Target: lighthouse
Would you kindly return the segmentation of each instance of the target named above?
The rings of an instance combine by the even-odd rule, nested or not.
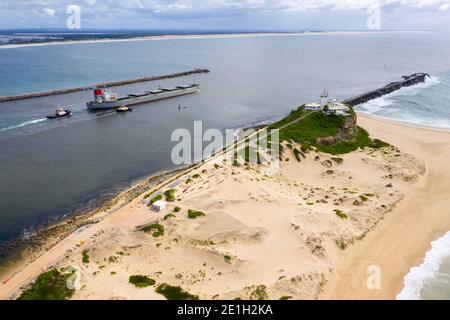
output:
[[[326,104],[327,106],[329,94],[328,93],[324,88],[324,92],[321,94],[320,99],[320,104],[322,108],[325,107]]]

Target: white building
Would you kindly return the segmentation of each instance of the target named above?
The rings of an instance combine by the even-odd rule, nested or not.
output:
[[[319,103],[310,103],[305,105],[305,110],[307,110],[318,111],[323,109],[323,106]]]
[[[337,100],[330,97],[328,92],[325,90],[320,96],[320,101],[318,104],[317,102],[306,104],[304,108],[305,110],[318,111],[324,111],[322,112],[328,115],[334,114],[337,115],[341,115],[348,116],[350,111],[349,107],[341,103],[337,102]]]
[[[161,200],[157,200],[159,201],[155,201],[152,205],[152,209],[155,211],[159,212],[163,211],[166,207],[166,202]]]
[[[334,114],[337,115],[345,115],[343,116],[349,115],[349,111],[350,111],[349,107],[341,103],[337,102],[334,101],[332,104],[328,104],[327,106],[328,107],[323,110],[323,112],[328,115]]]

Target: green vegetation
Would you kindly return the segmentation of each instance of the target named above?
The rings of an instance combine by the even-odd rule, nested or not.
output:
[[[116,256],[110,256],[108,260],[110,264],[111,263],[115,263],[119,261],[119,258]]]
[[[364,202],[369,200],[369,198],[368,197],[364,195],[360,195],[359,198],[362,199],[360,200]]]
[[[177,213],[181,211],[181,208],[179,207],[175,207],[173,210],[173,212]]]
[[[280,142],[285,141],[293,141],[300,144],[302,152],[306,153],[314,146],[318,151],[332,154],[334,155],[347,153],[364,147],[377,148],[388,146],[388,144],[380,140],[376,139],[372,140],[366,130],[358,126],[356,136],[353,140],[345,140],[333,145],[323,145],[317,143],[317,139],[335,136],[340,132],[346,121],[346,117],[338,115],[326,115],[321,112],[316,112],[306,111],[300,106],[297,110],[293,110],[287,117],[271,125],[268,129],[277,129],[301,117],[306,116],[305,118],[287,127],[280,130]]]
[[[190,209],[188,211],[188,218],[193,219],[195,219],[202,216],[206,216],[205,215],[202,211],[198,211]]]
[[[88,249],[87,251],[86,249],[82,251],[82,261],[84,264],[88,264],[90,262],[90,258],[88,253]]]
[[[162,198],[164,197],[160,194],[154,197],[150,200],[149,205],[150,206],[157,201],[164,199]]]
[[[377,149],[385,147],[390,146],[389,144],[385,142],[378,139],[373,139],[370,145],[368,146],[375,149]]]
[[[155,291],[160,294],[164,296],[167,300],[197,300],[200,298],[196,295],[193,295],[179,287],[180,286],[173,286],[163,283],[158,286]]]
[[[174,189],[169,189],[164,192],[165,198],[166,196],[166,201],[171,202],[175,201],[175,194],[176,190]]]
[[[287,300],[292,299],[292,296],[283,296],[278,299],[280,300]]]
[[[185,183],[188,184],[192,182],[193,180],[190,178],[188,178]]]
[[[195,174],[191,177],[195,179],[202,177],[199,175],[201,174]]]
[[[268,299],[268,295],[266,291],[266,286],[264,285],[258,285],[256,289],[251,293],[250,298],[252,300],[266,300]]]
[[[232,257],[229,255],[224,255],[224,258],[225,262],[230,263],[231,263]]]
[[[339,210],[334,210],[335,214],[340,218],[342,219],[346,219],[348,218],[347,213],[346,215],[343,211]]]
[[[294,147],[293,152],[298,162],[301,162],[301,157],[300,157],[302,154],[303,153],[296,148],[295,149]]]
[[[168,213],[170,214],[168,214],[164,216],[164,220],[165,220],[176,217],[174,214]]]
[[[156,281],[146,276],[138,275],[133,275],[129,277],[129,282],[139,288],[142,288],[155,285]]]
[[[148,233],[152,232],[153,237],[159,237],[164,235],[164,230],[165,232],[164,226],[160,225],[162,224],[155,223],[144,227],[143,230],[143,231]]]
[[[64,300],[70,298],[74,294],[75,290],[67,288],[67,281],[72,274],[73,273],[62,273],[56,269],[52,269],[44,273],[42,273],[30,287],[24,290],[18,300]]]

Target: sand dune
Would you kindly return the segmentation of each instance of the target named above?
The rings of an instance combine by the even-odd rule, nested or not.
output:
[[[164,299],[151,287],[139,289],[128,283],[128,276],[136,274],[147,275],[158,282],[179,286],[203,299],[235,299],[278,298],[307,299],[336,298],[394,298],[402,285],[402,278],[411,266],[419,262],[433,239],[450,228],[450,216],[445,205],[445,195],[450,192],[449,168],[445,168],[450,151],[450,133],[408,127],[361,117],[359,123],[375,136],[396,146],[376,150],[368,149],[337,157],[312,151],[299,161],[286,146],[280,171],[274,176],[263,175],[259,166],[235,166],[207,163],[184,176],[175,187],[177,199],[162,214],[151,211],[144,202],[142,195],[123,208],[98,223],[70,236],[25,268],[7,283],[0,286],[0,298],[14,298],[29,281],[50,266],[58,267],[77,266],[81,271],[81,284],[73,299]],[[366,287],[367,268],[377,264],[382,270],[382,288],[373,292]],[[164,235],[158,238],[135,227],[157,222],[164,227]],[[206,215],[190,220],[186,212],[190,209],[200,210]],[[82,263],[82,250],[89,251],[90,263]],[[177,206],[181,211],[173,212]]]

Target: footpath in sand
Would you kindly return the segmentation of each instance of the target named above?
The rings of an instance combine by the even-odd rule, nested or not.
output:
[[[73,299],[165,299],[154,290],[158,284],[165,283],[180,287],[202,299],[268,298],[273,299],[363,298],[375,295],[365,289],[367,263],[379,265],[383,271],[383,289],[378,291],[379,297],[394,298],[396,291],[401,288],[401,278],[424,253],[431,240],[449,225],[441,206],[445,201],[443,194],[450,181],[444,171],[441,182],[431,183],[440,173],[438,165],[446,165],[430,158],[448,159],[449,134],[400,126],[364,118],[359,122],[375,137],[383,139],[395,146],[378,149],[365,149],[337,157],[313,151],[297,156],[286,144],[280,170],[273,176],[265,176],[258,165],[233,166],[222,163],[208,162],[170,185],[175,191],[175,199],[164,212],[157,213],[149,209],[143,195],[98,223],[84,228],[63,240],[0,287],[0,299],[16,298],[21,288],[49,267],[64,268],[75,265],[81,272],[80,286]],[[130,275],[146,275],[157,281],[155,286],[139,289],[128,283]],[[157,237],[135,227],[149,224],[158,224],[164,227],[164,234]],[[201,211],[205,214],[194,219],[188,217],[189,209]],[[81,262],[84,249],[89,256],[89,263]],[[394,290],[386,289],[392,283]]]

